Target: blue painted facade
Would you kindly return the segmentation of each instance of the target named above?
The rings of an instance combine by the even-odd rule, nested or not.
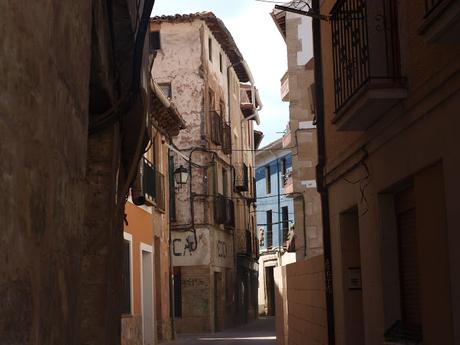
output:
[[[287,207],[287,213],[290,226],[294,223],[294,203],[292,198],[286,197],[283,185],[284,176],[283,171],[290,173],[292,170],[292,154],[288,153],[270,161],[266,161],[262,164],[257,166],[255,174],[256,180],[257,206],[256,210],[257,228],[259,240],[259,247],[262,252],[271,249],[275,249],[284,245],[283,236],[283,207]],[[272,217],[272,242],[270,247],[270,236],[267,215],[267,211],[271,211]],[[271,190],[268,192],[267,183],[268,170],[270,174],[270,180]],[[260,241],[261,233],[263,229],[263,241]]]

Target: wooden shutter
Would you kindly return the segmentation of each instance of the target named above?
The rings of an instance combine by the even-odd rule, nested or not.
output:
[[[416,212],[413,188],[409,188],[396,196],[396,207],[398,234],[400,283],[401,299],[401,315],[403,324],[408,331],[419,332],[421,329],[421,313],[420,288],[417,241]]]

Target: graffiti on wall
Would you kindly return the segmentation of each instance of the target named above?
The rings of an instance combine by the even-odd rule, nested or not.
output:
[[[210,245],[209,232],[204,229],[197,229],[196,237],[191,231],[173,231],[171,234],[171,253],[173,260],[173,265],[178,266],[188,266],[209,264],[211,251]]]

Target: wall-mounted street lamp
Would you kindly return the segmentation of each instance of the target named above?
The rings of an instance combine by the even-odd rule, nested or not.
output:
[[[179,185],[183,185],[187,183],[189,175],[189,171],[182,165],[180,165],[174,172],[176,184]]]

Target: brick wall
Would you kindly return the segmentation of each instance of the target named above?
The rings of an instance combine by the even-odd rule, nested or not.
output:
[[[285,286],[279,287],[276,294],[276,304],[277,332],[278,344],[283,345],[318,345],[327,343],[327,332],[326,301],[325,296],[323,256],[318,256],[311,259],[287,265],[278,269],[282,273]]]

